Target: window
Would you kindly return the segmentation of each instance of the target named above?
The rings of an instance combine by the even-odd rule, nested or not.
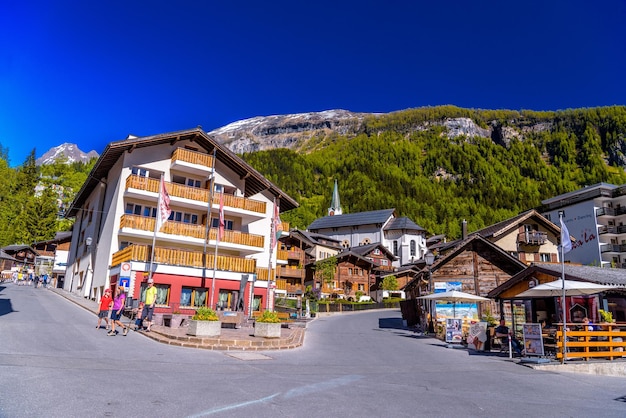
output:
[[[394,256],[398,256],[398,243],[397,241],[393,241],[393,254]]]
[[[180,299],[180,306],[202,307],[206,306],[207,298],[207,293],[206,289],[197,289],[183,286]]]
[[[415,255],[416,257],[416,244],[415,240],[411,240],[410,243],[410,256],[414,257]]]
[[[236,310],[236,306],[238,301],[239,292],[234,290],[220,289],[219,294],[217,305],[217,309],[223,310],[226,309]]]
[[[353,275],[353,269],[351,268],[348,269],[348,274],[351,275]]]
[[[363,269],[359,269],[358,274],[359,276],[363,276]]]
[[[341,246],[344,248],[349,248],[350,244],[349,239],[348,241],[347,239],[342,241]]]
[[[358,290],[360,291],[364,291],[365,289],[365,285],[361,283],[359,283],[358,286]]]
[[[548,253],[540,253],[540,260],[543,262],[551,262],[551,255]]]
[[[170,285],[164,284],[156,284],[155,282],[155,287],[157,291],[156,305],[165,305],[165,306],[169,305]],[[141,298],[140,300],[145,302],[145,291],[147,287],[147,283],[141,283]]]
[[[220,184],[214,184],[214,193],[224,193],[224,186]]]
[[[137,167],[133,167],[131,168],[131,172],[133,175],[137,175],[143,177],[148,177],[149,175],[149,174],[148,170],[143,168]]]
[[[231,220],[225,220],[224,223],[225,224],[224,229],[227,230],[233,230],[233,221]],[[212,218],[212,227],[214,228],[218,228],[219,226],[219,219],[217,218]]]
[[[384,266],[388,266],[388,260],[386,259],[381,259],[381,264]]]
[[[156,207],[146,206],[130,203],[126,203],[125,213],[139,216],[150,217],[156,217]]]
[[[376,255],[380,255],[380,250],[381,249],[377,248],[375,250],[374,248],[373,254]]]
[[[172,211],[170,215],[169,220],[179,222],[193,224],[198,224],[198,216],[199,215],[182,212],[176,211]]]

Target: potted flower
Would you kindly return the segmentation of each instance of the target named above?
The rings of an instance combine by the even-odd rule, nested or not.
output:
[[[254,337],[275,338],[279,338],[281,335],[281,321],[278,316],[276,312],[266,310],[255,320],[254,331]]]
[[[190,335],[204,337],[215,337],[220,335],[221,331],[221,322],[216,312],[209,308],[205,307],[201,307],[196,310],[196,312],[189,321],[189,324],[187,334]]]

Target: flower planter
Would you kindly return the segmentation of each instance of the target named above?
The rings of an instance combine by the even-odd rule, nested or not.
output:
[[[254,337],[273,338],[280,338],[281,334],[281,323],[273,323],[259,322],[255,322],[254,329]]]
[[[220,336],[221,332],[221,321],[209,321],[189,320],[187,335],[202,337],[215,337]]]

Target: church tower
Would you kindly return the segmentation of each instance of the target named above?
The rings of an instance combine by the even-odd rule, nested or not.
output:
[[[342,211],[339,197],[337,180],[335,178],[334,187],[330,208],[328,210],[328,216],[341,215],[342,215]]]

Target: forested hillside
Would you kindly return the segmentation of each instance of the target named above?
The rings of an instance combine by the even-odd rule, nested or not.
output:
[[[35,149],[31,152],[22,165],[16,168],[10,168],[8,161],[8,151],[0,146],[0,246],[15,244],[29,244],[54,238],[56,231],[70,230],[71,222],[59,217],[59,209],[69,204],[86,179],[96,159],[87,164],[81,163],[65,164],[62,159],[51,165],[37,166],[35,162]]]
[[[334,179],[338,180],[343,213],[349,213],[395,207],[400,216],[408,216],[432,234],[444,233],[452,238],[460,237],[460,220],[466,219],[471,232],[540,205],[541,200],[599,182],[626,184],[624,164],[626,124],[626,107],[620,106],[552,112],[472,110],[447,106],[402,111],[369,118],[365,123],[365,132],[355,137],[331,136],[319,139],[310,153],[300,154],[284,149],[244,154],[243,158],[301,203],[301,207],[283,216],[293,227],[304,228],[318,217],[324,216],[329,205]],[[425,122],[460,117],[471,118],[478,126],[495,126],[494,133],[513,125],[524,134],[503,144],[496,138],[448,138],[444,127],[435,124],[424,130]]]
[[[356,133],[346,136],[333,133],[316,136],[301,146],[309,152],[297,153],[286,148],[243,154],[244,159],[299,202],[300,208],[281,215],[292,227],[305,228],[315,219],[326,214],[334,182],[337,178],[344,213],[395,208],[399,216],[408,216],[432,234],[445,234],[451,238],[460,237],[461,219],[466,219],[471,232],[540,205],[541,200],[599,182],[626,184],[626,106],[619,106],[551,112],[464,109],[451,106],[415,109],[366,117]],[[8,163],[8,151],[0,145],[0,246],[52,239],[56,231],[69,230],[70,221],[58,217],[59,205],[67,207],[83,184],[95,162],[66,164],[61,160],[51,165],[36,166],[34,149],[21,166],[12,169]],[[468,118],[491,134],[491,138],[451,135],[440,122],[452,118]]]

